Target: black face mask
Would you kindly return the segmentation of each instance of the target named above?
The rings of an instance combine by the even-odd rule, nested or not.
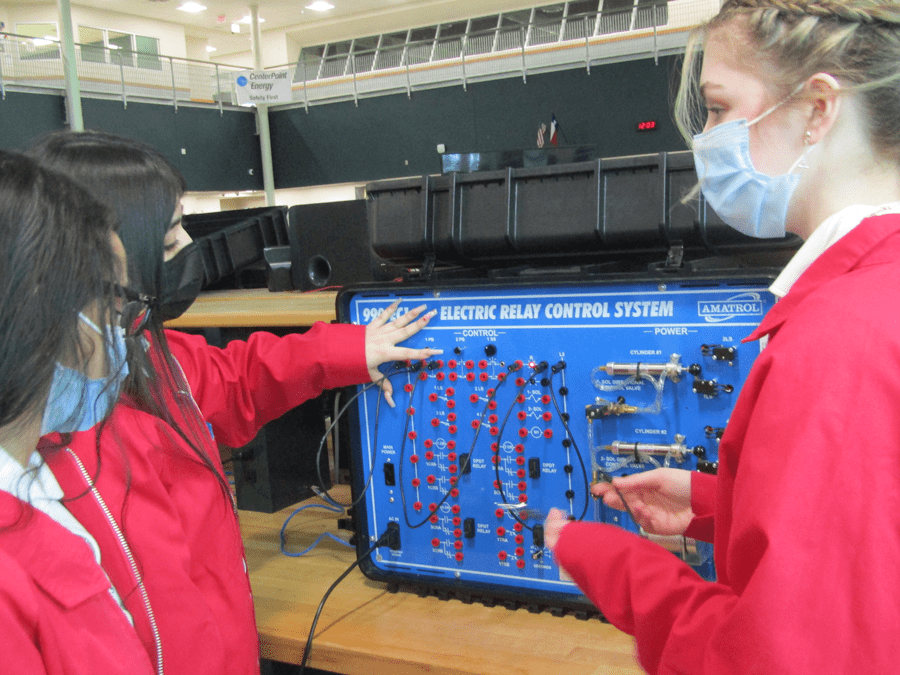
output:
[[[197,297],[204,284],[205,278],[200,251],[196,243],[192,242],[179,251],[174,257],[164,263],[164,272],[163,287],[158,309],[156,310],[159,321],[168,321],[179,317],[187,310]]]

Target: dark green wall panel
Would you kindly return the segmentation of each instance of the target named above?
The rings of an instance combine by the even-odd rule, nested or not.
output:
[[[120,101],[89,99],[83,99],[82,105],[85,128],[102,130],[138,139],[156,148],[172,161],[184,175],[190,191],[228,191],[262,189],[262,175],[259,142],[255,132],[255,115],[245,111],[226,111],[221,116],[218,110],[181,106],[176,112],[173,106],[130,102],[126,109]]]
[[[4,99],[0,100],[0,149],[24,151],[37,138],[46,133],[63,127],[65,123],[65,100],[63,96],[20,93],[7,91]]]
[[[223,191],[256,190],[263,188],[259,141],[255,129],[255,114],[247,111],[225,111],[222,116],[217,109],[181,107],[176,112],[173,106],[132,102],[125,108],[121,101],[81,98],[85,128],[101,130],[141,140],[158,149],[176,165],[186,178],[190,191]],[[24,150],[37,138],[48,132],[65,127],[65,104],[62,96],[7,92],[5,100],[0,100],[0,148]]]
[[[483,152],[536,148],[536,130],[554,114],[563,132],[559,145],[594,145],[599,158],[686,148],[674,126],[670,109],[670,93],[676,58],[661,58],[658,66],[650,59],[595,66],[589,75],[583,69],[528,76],[527,83],[515,78],[469,84],[467,92],[460,85],[413,92],[411,99],[402,94],[360,99],[358,107],[351,102],[312,106],[308,113],[302,108],[270,112],[276,188],[379,179],[440,172],[440,158],[435,147],[442,142],[448,152]],[[654,119],[659,126],[655,131],[637,132],[637,122]]]

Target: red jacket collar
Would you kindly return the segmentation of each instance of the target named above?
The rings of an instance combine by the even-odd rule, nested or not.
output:
[[[900,261],[900,240],[891,245],[887,255],[877,251],[887,239],[900,234],[900,214],[889,214],[865,219],[857,226],[817,258],[795,283],[787,295],[773,306],[758,327],[743,342],[757,340],[766,335],[773,335],[788,318],[795,308],[819,287],[859,266],[863,263],[890,262]]]

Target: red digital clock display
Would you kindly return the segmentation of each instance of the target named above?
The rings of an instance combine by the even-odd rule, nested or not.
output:
[[[650,120],[646,121],[642,121],[637,124],[637,131],[644,131],[655,130],[657,127],[657,122],[654,120]]]

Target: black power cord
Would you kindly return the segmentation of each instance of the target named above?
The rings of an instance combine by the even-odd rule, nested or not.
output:
[[[316,626],[327,599],[339,584],[365,559],[378,547],[387,546],[394,550],[399,549],[399,526],[394,523],[389,523],[388,528],[370,548],[356,559],[335,581],[328,589],[324,595],[316,611],[309,633],[299,671],[299,675],[304,675],[306,667],[311,651]]]
[[[551,368],[550,382],[551,394],[554,405],[566,431],[568,437],[580,461],[586,484],[589,493],[590,482],[587,479],[583,458],[568,424],[567,418],[560,409],[552,385],[552,379],[553,375],[565,369],[567,364],[563,361],[560,361]],[[625,511],[640,529],[640,525],[634,516],[631,509],[618,487],[613,484],[613,476],[600,468],[598,472],[601,480],[610,484],[618,497],[622,501]],[[588,508],[587,495],[586,493],[586,500],[585,509],[581,516],[577,520],[582,520],[586,514]]]

